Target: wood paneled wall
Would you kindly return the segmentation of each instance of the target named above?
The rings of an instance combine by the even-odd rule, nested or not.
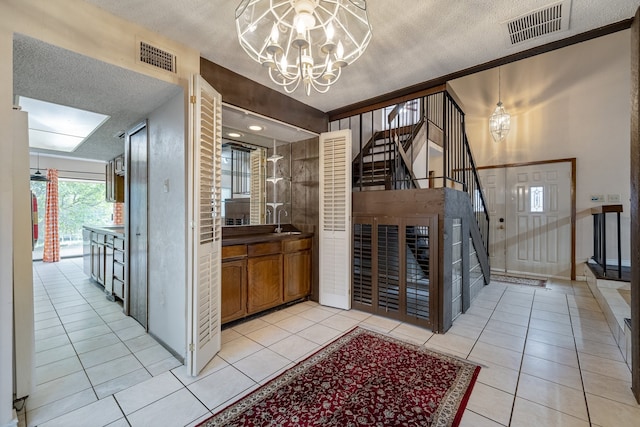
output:
[[[206,81],[210,83],[222,96],[223,102],[229,104],[317,133],[326,132],[328,128],[328,114],[302,103],[279,92],[249,79],[201,57],[200,64],[200,73]],[[260,67],[257,63],[255,67]]]

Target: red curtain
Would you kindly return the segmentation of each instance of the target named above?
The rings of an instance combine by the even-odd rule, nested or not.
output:
[[[44,216],[45,230],[44,243],[43,262],[58,262],[60,259],[60,248],[59,231],[58,214],[59,210],[58,205],[58,173],[57,169],[49,169],[47,173],[48,183],[47,181],[46,195],[45,218]]]

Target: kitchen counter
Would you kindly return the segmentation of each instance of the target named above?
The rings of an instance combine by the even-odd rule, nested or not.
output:
[[[275,225],[244,226],[236,227],[223,227],[222,232],[222,246],[243,245],[275,241],[295,240],[313,237],[313,233],[302,232],[290,224],[282,224],[282,233],[274,233]]]
[[[223,237],[222,242],[222,246],[227,246],[249,244],[268,242],[272,241],[295,240],[313,237],[313,233],[293,232],[284,232],[282,233],[272,233],[252,234],[229,237]]]
[[[101,233],[108,234],[120,237],[124,237],[125,231],[124,225],[118,225],[96,226],[90,226],[84,225],[83,227],[89,230]]]
[[[112,301],[116,298],[125,300],[125,249],[126,239],[124,231],[124,226],[118,225],[96,226],[83,226],[83,271],[96,282],[103,286],[108,299]]]

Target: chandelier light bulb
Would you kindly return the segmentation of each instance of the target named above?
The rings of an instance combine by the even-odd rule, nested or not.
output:
[[[236,10],[236,28],[240,44],[249,56],[266,67],[272,81],[282,87],[286,93],[292,93],[301,85],[309,95],[312,89],[321,93],[327,92],[331,85],[338,80],[342,73],[342,68],[358,59],[364,52],[371,39],[371,30],[368,20],[366,5],[366,0],[284,0],[276,2],[272,0],[242,0]]]
[[[332,22],[329,22],[326,29],[326,35],[327,43],[329,43],[333,41],[333,38],[335,34],[335,30],[333,26]]]
[[[270,34],[270,39],[273,44],[277,44],[278,42],[279,36],[279,32],[277,27],[277,23],[274,23]]]

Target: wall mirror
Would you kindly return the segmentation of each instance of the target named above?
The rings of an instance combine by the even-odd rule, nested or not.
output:
[[[224,226],[236,226],[270,224],[291,222],[291,147],[294,143],[316,137],[318,134],[241,109],[227,104],[223,104],[222,115],[222,211]]]

